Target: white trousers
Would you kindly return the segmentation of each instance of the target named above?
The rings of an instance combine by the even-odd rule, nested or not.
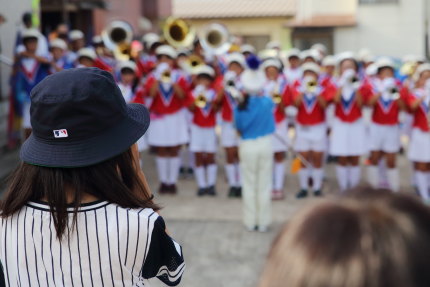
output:
[[[243,207],[244,223],[246,227],[251,228],[255,226],[266,227],[271,224],[271,201],[273,157],[272,148],[272,137],[269,135],[260,138],[249,140],[242,140],[239,147],[240,166],[243,184],[242,183],[243,193]]]

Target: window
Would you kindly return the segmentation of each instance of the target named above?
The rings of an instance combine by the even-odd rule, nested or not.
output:
[[[359,4],[384,4],[388,3],[388,4],[392,3],[395,4],[399,3],[399,0],[359,0]]]

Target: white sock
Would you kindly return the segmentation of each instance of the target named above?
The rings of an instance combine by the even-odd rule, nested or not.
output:
[[[415,171],[415,178],[417,187],[420,194],[423,200],[428,201],[430,198],[428,190],[429,185],[428,184],[427,177],[427,173],[425,172],[419,171]]]
[[[313,190],[316,191],[321,190],[322,186],[322,183],[324,174],[324,170],[321,168],[313,168],[312,174],[313,184]]]
[[[183,167],[188,167],[188,161],[189,159],[188,155],[188,151],[187,147],[182,147],[179,152],[180,162],[180,166]]]
[[[200,167],[195,167],[195,176],[197,183],[198,187],[201,188],[206,188],[207,186],[205,170],[206,169],[202,166],[198,166]]]
[[[207,176],[207,182],[208,186],[213,186],[216,184],[217,172],[217,165],[215,164],[211,164],[206,167]]]
[[[169,159],[165,157],[156,157],[156,162],[159,179],[160,182],[166,184],[168,180],[168,175],[167,171],[168,165],[168,161]]]
[[[302,190],[308,190],[308,186],[309,170],[308,168],[303,167],[299,170],[298,174],[299,176],[299,182],[301,191]]]
[[[367,167],[367,179],[369,184],[374,188],[378,188],[379,184],[379,170],[378,166],[371,165]]]
[[[225,168],[228,184],[231,188],[232,187],[236,186],[236,172],[235,165],[233,164],[227,164],[226,163]]]
[[[171,184],[176,184],[176,183],[178,179],[179,172],[181,161],[180,157],[170,157],[169,160],[170,171],[168,183]]]
[[[236,162],[235,167],[236,173],[235,171],[236,177],[236,187],[241,187],[242,185],[242,180],[240,168],[239,163],[237,163]]]
[[[392,168],[390,169],[386,169],[386,173],[388,181],[390,188],[393,192],[397,192],[400,190],[400,186],[399,173],[397,168]]]
[[[274,165],[274,189],[277,190],[283,190],[284,185],[285,173],[285,165],[283,162],[281,163],[276,162]]]
[[[342,192],[346,190],[348,187],[348,171],[347,167],[338,165],[336,167],[336,173],[339,186],[339,187]]]
[[[349,178],[350,188],[352,188],[356,187],[360,183],[361,177],[361,167],[359,166],[351,166],[348,168],[349,172]]]

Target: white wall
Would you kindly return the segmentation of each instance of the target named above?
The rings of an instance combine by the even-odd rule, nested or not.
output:
[[[358,0],[297,0],[297,13],[295,19],[299,21],[305,20],[310,18],[316,15],[342,15],[355,14]]]
[[[13,55],[13,50],[15,42],[17,32],[21,22],[22,14],[27,11],[31,11],[31,0],[20,0],[16,1],[4,0],[0,0],[0,13],[6,18],[6,22],[0,25],[0,42],[2,53],[5,56],[12,59]],[[3,97],[3,98],[8,94],[9,88],[8,81],[11,68],[1,63],[0,62],[1,73],[1,77],[0,81],[1,89],[0,91]]]
[[[334,35],[334,48],[336,53],[341,52],[346,50],[357,51],[361,48],[369,48],[373,54],[400,57],[406,54],[412,54],[425,55],[424,20],[424,0],[399,0],[399,4],[359,4],[357,11],[357,19],[358,25],[355,27],[336,28]]]

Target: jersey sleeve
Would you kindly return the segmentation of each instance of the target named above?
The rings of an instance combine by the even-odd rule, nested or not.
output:
[[[363,101],[367,104],[371,99],[374,95],[372,88],[372,86],[367,82],[366,82],[360,86],[358,90],[363,99]]]
[[[155,222],[151,237],[151,241],[149,246],[149,250],[142,268],[141,272],[143,279],[148,279],[156,277],[168,286],[177,286],[180,282],[185,269],[185,263],[181,246],[168,235],[165,231],[166,227],[163,219],[160,215]]]

